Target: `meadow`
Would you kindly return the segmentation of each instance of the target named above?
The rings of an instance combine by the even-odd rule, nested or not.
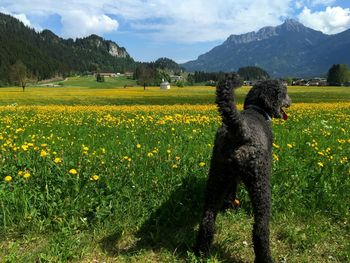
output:
[[[30,87],[23,93],[20,88],[0,88],[0,262],[202,262],[191,253],[197,230],[214,135],[220,121],[214,102],[214,87],[185,87],[162,91],[155,87],[147,88],[145,92],[142,87],[84,87],[78,86],[54,88]],[[350,262],[349,206],[350,202],[350,89],[343,87],[290,87],[289,92],[294,104],[288,111],[288,121],[274,120],[273,127],[275,136],[272,184],[273,202],[271,229],[272,253],[277,262]],[[211,256],[206,262],[254,262],[251,238],[252,211],[247,193],[243,187],[237,193],[242,205],[238,210],[219,215],[217,223],[217,234]],[[238,89],[239,108],[249,87]]]

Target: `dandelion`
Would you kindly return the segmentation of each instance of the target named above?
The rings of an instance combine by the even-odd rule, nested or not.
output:
[[[76,169],[70,169],[69,172],[70,174],[75,175],[78,173]]]
[[[18,174],[19,176],[23,176],[24,172],[23,171],[19,171]]]
[[[180,161],[178,160],[182,159],[178,156],[175,157],[176,161]]]
[[[147,155],[147,157],[152,157],[153,155],[152,151],[151,153],[150,151]]]
[[[84,146],[83,149],[84,151],[88,151],[90,149],[88,147]]]
[[[206,165],[205,162],[200,162],[199,165],[200,167],[204,167]]]
[[[141,148],[141,144],[137,144],[136,147],[136,148],[140,149]]]
[[[166,152],[168,153],[166,154],[170,154],[171,152],[171,150],[169,148]]]
[[[317,166],[324,167],[324,164],[321,162],[316,163],[319,165]]]
[[[273,147],[277,149],[281,148],[280,147],[280,146],[274,143],[273,142]]]
[[[26,145],[22,145],[21,147],[23,151],[27,151],[29,146],[25,144]]]
[[[25,172],[23,176],[23,178],[27,179],[32,175],[28,172]]]
[[[291,144],[287,144],[288,149],[289,148],[293,148],[293,145]]]
[[[40,157],[46,157],[47,156],[47,152],[43,150],[40,152]]]
[[[54,163],[58,164],[62,162],[62,159],[58,157],[57,156],[54,160]]]
[[[5,181],[9,183],[10,182],[12,181],[12,177],[8,175],[8,176],[5,177]]]
[[[94,175],[90,177],[90,181],[97,181],[101,178],[97,175]]]
[[[175,169],[179,167],[175,164],[173,165],[172,166],[173,169]]]
[[[342,164],[347,163],[348,159],[347,157],[342,157],[340,160],[341,165]]]
[[[279,157],[274,153],[272,155],[274,160],[277,161],[279,161]]]

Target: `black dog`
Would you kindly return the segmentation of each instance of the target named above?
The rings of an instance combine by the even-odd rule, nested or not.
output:
[[[217,132],[212,157],[205,197],[204,212],[200,227],[195,251],[197,255],[203,254],[207,257],[214,234],[215,220],[218,212],[228,207],[224,200],[234,200],[238,182],[242,181],[247,188],[252,202],[254,214],[253,239],[255,255],[255,262],[273,262],[270,251],[269,242],[269,220],[271,208],[271,192],[269,179],[271,167],[273,135],[271,128],[271,118],[280,118],[287,119],[287,115],[282,108],[290,106],[291,100],[287,94],[287,88],[280,81],[272,80],[258,82],[249,92],[245,99],[243,112],[238,112],[233,101],[233,89],[242,85],[238,75],[232,74],[218,84],[216,94],[216,100],[222,119],[222,125]]]

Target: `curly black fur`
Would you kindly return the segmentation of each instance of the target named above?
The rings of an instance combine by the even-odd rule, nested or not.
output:
[[[273,262],[270,252],[269,243],[269,220],[271,208],[271,192],[269,179],[271,167],[273,135],[271,128],[271,118],[285,118],[285,114],[281,107],[287,107],[291,104],[291,100],[287,94],[287,89],[280,81],[272,80],[259,82],[249,92],[245,100],[243,112],[237,111],[233,98],[233,90],[241,85],[238,74],[233,74],[218,83],[216,102],[222,118],[222,124],[216,135],[207,185],[205,197],[203,218],[202,219],[195,249],[197,255],[203,254],[207,256],[213,239],[216,214],[225,207],[225,200],[235,198],[237,185],[239,181],[243,182],[247,188],[252,202],[254,214],[253,239],[255,255],[255,262]]]

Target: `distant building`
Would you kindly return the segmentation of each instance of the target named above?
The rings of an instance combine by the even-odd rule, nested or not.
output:
[[[107,77],[117,77],[117,74],[119,73],[111,73],[106,72],[102,73],[95,73],[95,75],[100,74],[100,76]]]
[[[170,89],[170,83],[167,81],[165,81],[164,78],[160,84],[160,89]]]
[[[175,82],[180,81],[182,80],[182,76],[175,75],[171,75],[170,78],[171,78],[171,82]]]
[[[292,84],[294,86],[309,86],[309,81],[304,79],[297,79],[293,81]]]

